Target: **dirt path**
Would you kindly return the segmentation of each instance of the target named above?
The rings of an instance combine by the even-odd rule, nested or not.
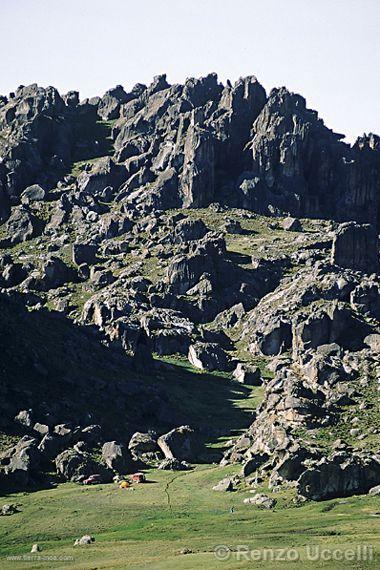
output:
[[[172,510],[171,497],[169,491],[169,489],[173,482],[177,479],[193,473],[193,471],[186,471],[186,472],[178,474],[172,477],[166,484],[164,490],[165,493],[167,498],[167,503],[170,511],[172,514]]]
[[[165,493],[167,498],[167,504],[170,511],[172,514],[172,507],[171,496],[169,492],[170,487],[175,480],[182,477],[188,476],[192,474],[194,474],[194,469],[191,469],[191,470],[179,473],[179,474],[173,476],[166,484],[164,490]],[[212,469],[216,469],[220,466],[217,465],[212,467],[210,468]]]

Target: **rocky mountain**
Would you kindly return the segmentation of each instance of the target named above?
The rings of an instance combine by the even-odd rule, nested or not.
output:
[[[222,85],[215,74],[187,80],[184,85],[169,85],[165,75],[157,76],[149,86],[138,84],[128,93],[119,85],[100,97],[80,101],[77,91],[61,95],[53,87],[21,86],[8,97],[0,97],[0,287],[2,364],[0,374],[2,432],[5,443],[0,462],[0,477],[4,486],[25,486],[54,466],[59,476],[70,479],[101,471],[104,477],[163,459],[163,468],[187,468],[186,462],[200,460],[207,429],[186,425],[186,404],[180,411],[167,382],[165,390],[156,377],[168,375],[167,359],[174,357],[197,370],[224,374],[231,382],[264,387],[264,396],[247,431],[230,442],[221,463],[241,463],[247,481],[267,480],[270,487],[292,485],[301,497],[317,499],[366,492],[380,482],[380,437],[378,387],[380,375],[380,298],[378,237],[380,226],[380,137],[366,134],[350,146],[328,128],[301,96],[280,88],[267,93],[254,76]]]

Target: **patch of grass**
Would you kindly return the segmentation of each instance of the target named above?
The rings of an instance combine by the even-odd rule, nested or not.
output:
[[[236,467],[198,466],[194,471],[177,473],[154,470],[147,472],[148,483],[135,486],[135,490],[121,490],[114,484],[85,487],[69,484],[60,485],[55,489],[8,496],[4,502],[20,503],[20,513],[0,519],[0,552],[3,568],[26,568],[24,561],[7,560],[6,556],[27,554],[35,541],[43,548],[41,555],[73,557],[71,561],[54,563],[54,568],[89,568],[177,569],[182,570],[200,568],[214,569],[269,568],[294,568],[301,564],[303,568],[347,568],[347,561],[316,562],[307,558],[307,549],[316,547],[347,550],[362,544],[372,544],[375,548],[373,562],[350,562],[349,568],[379,568],[380,524],[375,515],[380,508],[380,497],[354,497],[334,504],[334,509],[328,509],[329,501],[324,506],[324,513],[319,503],[307,503],[298,508],[292,507],[291,493],[287,492],[276,494],[277,504],[273,511],[262,510],[251,505],[243,505],[243,498],[249,495],[244,487],[232,493],[220,493],[210,490],[217,481],[236,472]],[[300,558],[299,562],[291,563],[263,560],[254,562],[238,556],[238,545],[247,545],[249,550],[294,549]],[[74,540],[87,532],[95,537],[95,542],[89,547],[73,547]],[[221,543],[230,549],[228,559],[222,562],[215,557],[214,548]],[[26,564],[34,569],[46,568],[49,563],[37,559]]]
[[[70,171],[69,174],[75,177],[78,177],[84,170],[87,165],[91,165],[97,162],[99,158],[100,157],[98,157],[90,159],[77,161],[73,163]]]

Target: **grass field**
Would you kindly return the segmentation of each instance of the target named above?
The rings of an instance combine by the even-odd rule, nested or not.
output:
[[[54,489],[12,495],[1,499],[2,503],[15,503],[20,505],[20,513],[0,518],[0,568],[80,568],[183,569],[204,568],[208,569],[269,568],[379,568],[380,558],[376,551],[380,546],[380,497],[355,497],[320,503],[307,503],[298,507],[293,505],[291,491],[276,493],[277,505],[273,511],[263,511],[253,505],[243,505],[243,498],[249,496],[247,488],[231,493],[212,492],[211,487],[222,477],[236,472],[237,467],[202,465],[189,472],[162,472],[155,470],[148,472],[148,483],[135,486],[135,490],[120,490],[113,484],[85,488],[74,484],[63,484]],[[373,561],[315,561],[307,559],[306,549],[312,547],[348,550],[363,544],[375,547]],[[51,560],[37,560],[33,554],[30,560],[13,560],[8,557],[27,555],[35,541],[43,548],[39,554]],[[73,546],[74,540],[87,532],[96,538],[91,546]],[[250,550],[261,551],[254,556],[267,556],[267,560],[257,561],[247,560],[247,554],[242,551],[245,544]],[[227,560],[217,560],[214,550],[217,545],[227,545]],[[290,556],[291,561],[268,560],[268,556],[277,557]],[[51,557],[67,557],[70,559],[52,561]],[[291,549],[290,554],[283,554],[280,549]],[[268,549],[276,549],[271,554]]]
[[[262,397],[262,387],[241,386],[218,373],[209,374],[195,371],[182,358],[164,358],[165,373],[156,375],[155,382],[170,391],[172,405],[183,413],[183,420],[205,428],[210,424],[216,431],[210,437],[205,462],[188,472],[168,472],[153,470],[147,472],[148,482],[131,490],[119,490],[115,484],[84,487],[69,483],[52,488],[0,497],[0,506],[11,503],[19,505],[19,513],[6,517],[0,517],[0,569],[74,568],[93,569],[113,568],[173,570],[191,569],[292,568],[351,568],[380,568],[380,497],[354,497],[298,506],[293,502],[294,490],[288,489],[272,495],[278,500],[275,509],[270,512],[242,502],[249,495],[249,490],[242,484],[234,493],[217,493],[211,487],[222,478],[239,472],[240,466],[223,467],[209,462],[219,459],[226,439],[239,435],[250,422],[251,413]],[[316,561],[309,559],[306,548],[336,549],[338,555],[361,545],[374,547],[373,561],[350,560]],[[73,547],[74,541],[86,533],[95,537],[95,542],[89,546]],[[214,551],[218,545],[225,545],[229,550],[220,552],[227,559],[219,560]],[[35,542],[43,548],[38,555],[30,555],[30,549]],[[12,438],[3,436],[3,446],[12,444]],[[259,491],[269,492],[264,486]]]

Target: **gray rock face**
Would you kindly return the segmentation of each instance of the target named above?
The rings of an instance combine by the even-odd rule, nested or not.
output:
[[[167,279],[171,291],[179,294],[183,294],[196,285],[204,274],[207,273],[211,274],[216,273],[217,256],[211,252],[207,255],[205,255],[206,252],[197,250],[193,253],[185,256],[180,255],[174,258],[168,267],[167,274]]]
[[[299,270],[295,276],[285,277],[276,289],[261,299],[255,308],[245,314],[243,338],[251,342],[250,349],[255,354],[269,351],[273,356],[269,367],[275,378],[265,380],[265,398],[256,411],[256,418],[251,426],[226,453],[223,463],[243,462],[243,475],[248,476],[253,473],[258,477],[270,475],[270,487],[287,481],[298,484],[307,497],[319,500],[329,497],[368,492],[365,480],[376,484],[378,458],[358,453],[343,446],[344,456],[333,451],[326,461],[321,460],[326,453],[311,439],[305,444],[302,437],[294,437],[294,428],[301,425],[306,430],[338,425],[346,407],[357,406],[358,385],[367,386],[376,375],[378,348],[378,327],[375,315],[377,308],[377,280],[375,276],[367,277],[355,271],[331,266],[327,261],[311,270]],[[355,429],[349,433],[360,441],[367,437],[366,430],[355,425]],[[284,337],[280,334],[281,328],[289,334],[284,348]],[[361,410],[370,404],[363,402]]]
[[[194,324],[188,319],[184,318],[181,313],[170,309],[163,309],[156,308],[143,316],[141,320],[141,324],[152,343],[152,347],[153,351],[160,355],[178,353],[186,355],[188,351],[191,340],[191,335],[195,329]]]
[[[69,281],[76,281],[76,273],[59,258],[55,256],[50,256],[43,264],[40,272],[32,277],[29,287],[31,289],[41,291],[45,291],[59,287]]]
[[[126,172],[124,168],[117,164],[109,157],[103,157],[93,164],[90,170],[82,173],[77,179],[77,183],[79,191],[94,196],[100,195],[106,187],[118,188],[124,180],[126,176]]]
[[[51,460],[55,458],[60,453],[65,449],[66,449],[70,440],[70,436],[60,435],[53,433],[51,434],[47,433],[42,439],[38,446],[38,448],[45,460]]]
[[[336,342],[341,346],[346,346],[350,344],[350,340],[354,337],[353,341],[358,341],[363,338],[363,334],[365,330],[365,325],[356,320],[352,314],[343,306],[334,303],[316,311],[305,319],[301,316],[293,322],[293,346],[294,356],[309,348],[315,348],[319,346]],[[351,334],[347,335],[347,330],[351,330]],[[356,336],[353,332],[356,331]]]
[[[274,356],[280,354],[290,348],[292,341],[292,335],[290,323],[280,319],[278,322],[270,324],[260,336],[257,342],[257,347],[261,353],[267,356]]]
[[[353,223],[347,223],[340,226],[334,237],[331,261],[339,266],[370,273],[377,271],[378,267],[378,241],[376,232],[374,228],[368,225],[361,225]]]
[[[362,280],[360,284],[350,293],[350,303],[352,308],[357,311],[371,316],[380,321],[380,286],[373,280]]]
[[[162,75],[148,87],[137,85],[129,94],[119,85],[108,91],[103,97],[78,103],[78,92],[70,92],[62,97],[52,86],[44,89],[34,85],[18,89],[13,97],[2,105],[0,113],[0,130],[8,130],[3,152],[2,178],[6,196],[18,197],[26,187],[36,183],[50,188],[57,178],[57,172],[68,167],[79,150],[91,151],[98,157],[101,134],[95,121],[119,119],[114,135],[115,157],[119,164],[132,158],[134,162],[120,169],[108,158],[101,159],[91,172],[85,172],[80,176],[79,187],[93,194],[101,193],[108,185],[116,190],[124,182],[145,197],[143,207],[194,207],[208,205],[214,198],[216,188],[222,188],[222,200],[259,211],[283,211],[296,215],[329,216],[341,219],[378,224],[379,144],[377,136],[373,134],[360,138],[352,148],[341,142],[341,137],[323,125],[316,112],[308,109],[303,98],[284,89],[273,89],[268,98],[264,89],[254,76],[239,79],[234,85],[221,86],[214,73],[202,78],[187,80],[185,84],[171,86]],[[99,138],[88,139],[78,125],[92,126]],[[170,186],[164,190],[162,183],[169,171]],[[5,217],[8,207],[5,199],[3,208]]]
[[[21,264],[10,261],[5,267],[2,272],[0,276],[0,283],[4,288],[12,287],[16,286],[23,282],[27,276],[27,272],[25,266]]]
[[[376,173],[379,167],[378,161],[377,142],[370,137],[358,140],[352,149],[339,142],[341,137],[323,125],[316,112],[306,108],[306,102],[301,96],[291,93],[285,88],[272,90],[265,105],[253,126],[250,146],[252,153],[251,172],[240,187],[244,206],[263,212],[272,210],[285,211],[297,216],[320,216],[321,212],[333,218],[362,221],[377,224],[378,206],[379,202],[376,196],[378,185],[375,174],[368,177],[368,185],[357,190],[357,180],[361,178],[366,168],[373,168]]]
[[[184,150],[184,161],[183,172],[180,181],[181,191],[184,197],[183,201],[184,207],[202,207],[206,206],[213,201],[215,186],[215,154],[213,142],[211,134],[206,130],[201,128],[195,124],[195,115],[193,114],[191,119],[192,123],[186,135]]]
[[[339,455],[334,462],[322,462],[314,467],[305,471],[298,480],[298,490],[301,495],[314,500],[320,500],[345,496],[355,494],[360,494],[367,493],[370,489],[379,484],[380,478],[380,463],[374,459],[370,459],[363,461],[360,457],[356,458],[350,458],[344,462],[339,460]]]
[[[198,434],[188,426],[180,426],[163,435],[158,438],[157,442],[166,459],[177,459],[180,461],[196,461],[197,458],[201,450],[201,444]]]
[[[371,459],[354,455],[377,432],[368,430],[361,419],[372,409],[378,371],[380,300],[377,233],[379,229],[380,140],[375,134],[362,137],[351,147],[324,125],[303,98],[282,88],[273,90],[268,97],[254,76],[223,86],[214,73],[199,79],[191,78],[182,85],[170,85],[162,74],[147,87],[138,83],[129,94],[119,85],[101,97],[80,101],[77,91],[62,96],[53,88],[21,87],[8,99],[0,96],[0,192],[1,248],[13,250],[0,255],[0,335],[4,354],[0,392],[0,427],[36,435],[36,441],[5,458],[0,467],[0,480],[13,477],[26,485],[42,470],[47,472],[59,453],[58,471],[65,478],[77,480],[87,474],[129,470],[132,459],[155,463],[164,455],[153,434],[136,432],[128,445],[107,441],[103,450],[107,469],[90,456],[106,441],[140,430],[171,428],[189,420],[182,407],[171,405],[177,396],[162,386],[175,367],[159,360],[161,356],[186,355],[198,369],[231,372],[236,380],[255,385],[262,381],[254,362],[268,364],[262,383],[263,400],[252,415],[253,424],[229,448],[222,462],[242,463],[243,475],[268,479],[270,487],[301,481],[318,497],[325,474],[319,463],[325,453],[327,464],[341,465],[336,455],[327,453],[308,430],[332,429],[355,420],[347,430],[355,450],[343,445],[347,465],[362,471]],[[164,467],[183,468],[183,457],[196,458],[190,428],[183,427],[161,437],[167,454]],[[346,483],[338,468],[334,493],[365,492],[365,485]],[[105,401],[115,412],[115,427],[98,412]],[[246,363],[229,362],[229,354],[241,354]],[[234,383],[230,391],[244,395],[250,391]],[[125,414],[127,401],[133,403],[133,415]],[[146,376],[157,376],[157,384],[145,383]],[[55,383],[59,386],[57,402],[51,396]],[[90,421],[103,424],[85,428]],[[71,252],[75,270],[67,259]]]
[[[10,202],[9,198],[4,189],[2,185],[0,185],[0,223],[2,223],[9,217],[10,211]]]
[[[110,120],[118,118],[120,113],[120,109],[121,105],[128,102],[135,97],[131,94],[127,94],[121,85],[119,85],[114,88],[107,91],[104,96],[100,99],[97,112],[102,119],[106,120]]]

